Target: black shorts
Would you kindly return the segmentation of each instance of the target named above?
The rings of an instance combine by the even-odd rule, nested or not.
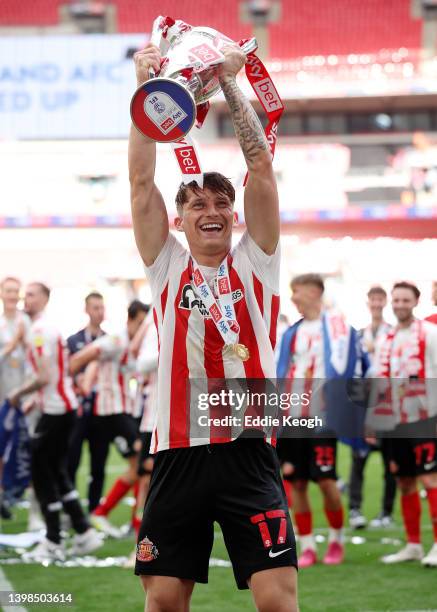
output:
[[[135,447],[135,443],[139,436],[137,432],[135,421],[131,415],[125,414],[117,414],[113,415],[103,416],[94,415],[92,424],[93,434],[114,443],[118,451],[125,459],[133,456],[138,453]]]
[[[136,574],[170,576],[206,583],[208,579],[208,566],[214,538],[214,520],[220,524],[239,590],[248,588],[247,581],[254,572],[278,567],[297,566],[295,539],[279,471],[279,463],[274,449],[261,439],[240,439],[233,442],[162,451],[157,454],[137,545]]]
[[[391,457],[398,468],[395,472],[395,476],[400,477],[415,477],[437,472],[437,438],[394,438],[390,440],[391,448]]]
[[[277,447],[278,453],[281,464],[290,463],[294,466],[293,473],[283,478],[290,481],[299,480],[312,480],[316,482],[323,479],[337,479],[336,466],[336,454],[337,442],[335,438],[294,437],[296,438],[279,438]]]
[[[140,477],[145,475],[152,470],[146,470],[145,465],[145,461],[149,458],[155,456],[150,453],[150,449],[152,436],[152,432],[140,432],[141,448],[138,459],[138,468],[137,473]]]

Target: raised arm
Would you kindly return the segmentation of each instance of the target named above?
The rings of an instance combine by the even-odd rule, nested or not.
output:
[[[246,60],[244,53],[236,47],[227,47],[224,52],[226,58],[219,71],[219,77],[221,86],[230,110],[236,135],[245,158],[248,169],[248,179],[244,196],[244,204],[245,220],[249,234],[262,250],[269,255],[274,253],[279,239],[280,231],[279,208],[278,196],[269,147],[261,124],[252,106],[240,90],[236,82],[236,75],[244,64]]]
[[[134,233],[137,246],[144,263],[149,266],[154,262],[165,242],[169,231],[168,217],[163,198],[154,181],[156,158],[156,143],[144,136],[132,125],[129,140],[129,174],[131,189],[131,207]],[[134,56],[138,87],[149,79],[149,67],[159,70],[160,54],[158,48],[153,45],[149,44],[141,51],[137,52]]]
[[[86,366],[91,362],[99,358],[100,350],[99,346],[94,342],[92,342],[70,356],[69,363],[69,373],[73,376],[82,370]]]

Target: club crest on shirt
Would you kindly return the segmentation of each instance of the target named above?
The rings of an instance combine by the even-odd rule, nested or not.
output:
[[[211,317],[205,306],[203,302],[195,293],[191,284],[186,283],[183,287],[181,293],[181,299],[179,303],[179,308],[183,309],[188,310],[198,309],[201,315],[205,318],[210,319]],[[241,289],[237,289],[232,292],[232,299],[234,303],[239,302],[243,297],[243,292]]]
[[[151,540],[149,540],[147,536],[137,544],[136,555],[137,560],[143,562],[149,562],[156,559],[159,553],[157,548]]]

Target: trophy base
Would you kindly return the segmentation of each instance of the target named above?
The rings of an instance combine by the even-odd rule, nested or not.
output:
[[[144,135],[157,142],[171,143],[183,138],[191,129],[195,121],[196,115],[196,106],[192,95],[186,88],[175,80],[157,77],[150,80],[140,86],[133,95],[131,103],[131,116],[134,126]]]

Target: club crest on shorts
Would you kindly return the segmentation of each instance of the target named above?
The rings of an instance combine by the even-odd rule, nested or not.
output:
[[[159,553],[157,547],[149,540],[147,536],[137,544],[136,555],[137,560],[143,562],[148,562],[153,560],[157,558]]]

